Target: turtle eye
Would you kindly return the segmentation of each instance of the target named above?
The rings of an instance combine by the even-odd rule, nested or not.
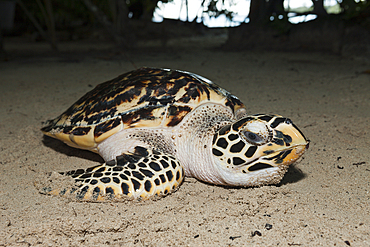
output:
[[[239,136],[246,142],[250,143],[251,145],[260,146],[265,144],[272,140],[272,131],[267,127],[266,122],[258,119],[253,119],[246,122],[239,131]]]
[[[242,132],[245,137],[246,140],[250,143],[256,145],[262,144],[264,142],[264,138],[263,138],[257,134],[249,131],[244,131]]]

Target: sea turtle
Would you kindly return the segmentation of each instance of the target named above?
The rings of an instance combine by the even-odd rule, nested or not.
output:
[[[177,70],[150,68],[145,67],[121,75],[114,79],[98,85],[91,91],[86,94],[57,118],[46,122],[46,126],[41,129],[44,134],[60,140],[71,146],[96,152],[104,158],[105,163],[86,169],[82,169],[61,173],[75,179],[77,187],[72,189],[59,188],[45,188],[49,194],[70,195],[80,200],[106,200],[124,198],[135,198],[146,199],[156,195],[166,195],[179,187],[186,175],[210,184],[247,187],[279,183],[290,164],[300,158],[308,147],[309,142],[291,120],[277,115],[268,115],[264,114],[248,115],[244,105],[239,99],[204,77],[191,73]]]

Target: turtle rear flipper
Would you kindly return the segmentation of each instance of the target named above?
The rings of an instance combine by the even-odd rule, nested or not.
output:
[[[59,195],[70,198],[74,196],[77,200],[84,201],[104,201],[126,199],[147,199],[156,195],[160,196],[169,194],[178,188],[184,177],[183,167],[181,166],[176,158],[168,154],[162,153],[155,150],[151,150],[141,147],[136,147],[134,153],[125,153],[112,160],[100,165],[86,169],[81,169],[60,173],[60,174],[72,177],[76,183],[72,186],[62,187],[55,188],[54,184],[42,188],[40,192],[53,195]]]

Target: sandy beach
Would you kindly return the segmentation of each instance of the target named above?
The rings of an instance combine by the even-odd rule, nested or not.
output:
[[[247,246],[370,246],[370,59],[340,56],[332,54],[309,52],[227,51],[218,48],[223,37],[212,37],[207,45],[200,45],[199,40],[190,39],[167,43],[166,47],[159,45],[146,45],[127,52],[118,52],[111,43],[76,42],[60,43],[60,53],[52,53],[47,44],[5,39],[5,47],[9,55],[9,61],[0,62],[0,246]],[[179,69],[196,73],[210,79],[241,99],[250,113],[275,113],[291,118],[311,142],[302,160],[291,166],[280,185],[255,188],[228,188],[206,184],[188,177],[176,193],[155,201],[107,203],[87,203],[71,201],[64,198],[40,194],[33,184],[48,172],[86,168],[104,162],[98,155],[69,147],[61,142],[43,136],[40,130],[43,121],[56,117],[83,95],[97,85],[121,74],[143,66]]]

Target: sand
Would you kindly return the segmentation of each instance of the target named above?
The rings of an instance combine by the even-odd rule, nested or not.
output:
[[[60,44],[60,53],[52,53],[46,44],[5,39],[5,47],[9,53],[10,61],[0,63],[0,246],[204,246],[370,246],[370,128],[370,60],[366,58],[354,58],[314,52],[301,52],[291,53],[259,51],[226,51],[217,48],[221,37],[209,39],[214,43],[202,46],[195,40],[182,40],[178,43],[168,43],[166,48],[154,45],[126,52],[116,52],[110,43],[77,42]],[[63,171],[96,165],[103,160],[97,155],[69,147],[59,141],[44,137],[39,130],[43,121],[56,117],[86,92],[99,83],[141,66],[163,67],[190,71],[209,78],[240,98],[246,105],[249,113],[277,113],[291,118],[311,141],[310,147],[303,159],[291,167],[280,185],[257,188],[227,188],[209,185],[188,177],[178,191],[160,200],[143,202],[89,203],[75,202],[59,197],[40,194],[34,185],[46,172]]]

